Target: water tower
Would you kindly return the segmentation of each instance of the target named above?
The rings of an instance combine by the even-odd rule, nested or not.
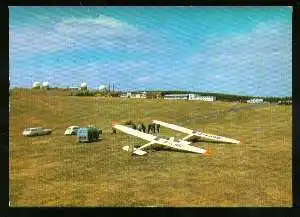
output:
[[[32,87],[35,89],[39,89],[41,87],[41,83],[39,82],[34,82]]]
[[[100,85],[98,89],[100,91],[106,91],[107,89],[106,85]]]
[[[82,84],[81,82],[80,89],[83,90],[87,90],[87,83],[83,82]]]
[[[49,82],[46,82],[46,81],[42,83],[42,88],[45,89],[49,89]]]

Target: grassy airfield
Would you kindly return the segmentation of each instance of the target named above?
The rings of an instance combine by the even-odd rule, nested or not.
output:
[[[292,107],[266,104],[260,105],[239,104],[220,102],[209,103],[198,101],[178,101],[84,97],[68,96],[68,93],[54,90],[48,91],[13,90],[10,95],[11,109],[9,118],[10,148],[9,154],[10,176],[10,200],[12,206],[202,206],[206,207],[221,206],[284,206],[292,206]],[[132,143],[140,145],[147,142],[118,131],[115,135],[110,133],[112,120],[121,121],[131,120],[149,123],[154,119],[161,120],[190,128],[239,140],[241,144],[224,144],[204,142],[195,142],[195,146],[212,150],[212,156],[206,156],[169,150],[163,148],[150,150],[146,156],[133,156],[122,150],[123,146]],[[63,135],[66,128],[71,125],[86,126],[92,124],[103,129],[102,141],[85,144],[76,144],[76,137]],[[27,138],[21,135],[24,128],[39,126],[53,129],[52,135]],[[161,135],[183,137],[183,134],[161,127]]]

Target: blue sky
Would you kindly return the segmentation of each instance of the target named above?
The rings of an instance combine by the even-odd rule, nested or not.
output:
[[[292,92],[292,9],[285,6],[275,6],[271,7],[9,7],[9,42],[10,72],[11,86],[30,87],[34,81],[48,81],[50,85],[63,86],[79,86],[81,82],[86,82],[89,88],[96,88],[103,84],[114,83],[118,89],[126,90],[135,89],[183,89],[193,91],[203,91],[260,96],[290,96]]]

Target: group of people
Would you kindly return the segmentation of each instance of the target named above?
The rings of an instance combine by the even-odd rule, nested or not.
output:
[[[153,134],[158,133],[159,135],[160,130],[160,126],[159,124],[151,123],[149,125],[148,123],[147,131],[148,135],[149,133]],[[136,125],[136,128],[135,127],[134,125],[133,128],[134,129],[137,129],[138,130],[142,132],[146,133],[146,126],[142,123],[140,123]]]
[[[147,129],[146,126],[142,123],[140,122],[136,124],[130,121],[128,122],[127,122],[124,124],[132,128],[133,129],[146,133],[148,133],[149,135],[149,133],[153,134],[158,133],[159,135],[160,129],[160,125],[158,124],[152,123],[148,124]],[[116,131],[117,130],[113,129],[113,133],[116,133]]]

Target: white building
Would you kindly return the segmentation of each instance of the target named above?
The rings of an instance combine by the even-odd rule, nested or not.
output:
[[[75,90],[79,90],[80,88],[73,86],[72,86],[67,89],[74,91]]]
[[[254,98],[254,99],[247,100],[247,103],[257,103],[258,104],[263,103],[263,99]]]
[[[189,98],[189,94],[166,94],[164,97],[164,99],[171,100],[176,100],[181,99],[185,100],[183,99],[188,100]]]
[[[140,92],[142,93],[133,94],[132,93],[131,98],[146,98],[146,92]]]
[[[216,100],[216,97],[212,96],[203,96],[195,94],[168,94],[164,96],[164,99],[172,100],[172,99],[176,100],[180,99],[187,100],[196,100],[207,101],[211,102]]]
[[[130,93],[132,92],[126,92],[128,93],[124,93],[120,95],[120,97],[125,98],[130,98],[132,94]]]
[[[280,100],[276,103],[280,105],[286,104],[284,105],[291,105],[292,104],[292,100]]]
[[[146,92],[138,93],[134,94],[130,92],[126,92],[128,93],[124,93],[120,95],[120,97],[125,98],[146,98]]]
[[[212,102],[216,100],[216,97],[214,96],[203,96],[195,94],[189,94],[189,100],[198,100]]]

